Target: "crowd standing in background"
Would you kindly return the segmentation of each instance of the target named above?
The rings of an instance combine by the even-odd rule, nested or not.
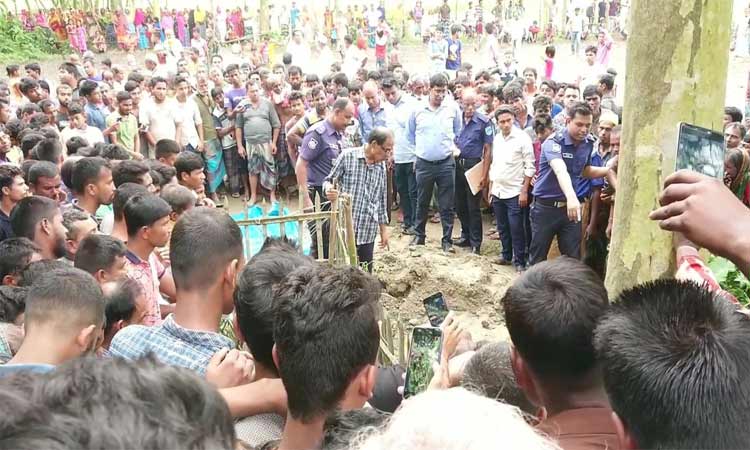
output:
[[[0,403],[8,409],[0,420],[0,447],[371,449],[497,448],[499,441],[515,449],[748,448],[750,321],[731,295],[721,290],[697,251],[699,246],[732,260],[747,275],[750,263],[745,224],[750,226],[750,159],[742,111],[727,107],[724,123],[727,150],[725,183],[685,171],[670,176],[651,218],[675,235],[677,279],[644,284],[610,298],[603,284],[616,200],[623,114],[615,92],[623,76],[609,68],[621,2],[601,1],[573,10],[560,33],[543,24],[522,24],[523,1],[478,2],[460,19],[446,0],[432,12],[418,2],[393,25],[383,3],[324,12],[320,26],[305,5],[271,11],[272,28],[287,30],[287,46],[275,56],[247,9],[98,11],[22,11],[18,18],[28,28],[47,27],[77,50],[46,74],[38,62],[7,66],[0,90]],[[428,391],[402,403],[404,367],[378,365],[381,284],[372,274],[378,249],[390,247],[391,235],[409,240],[412,252],[434,239],[449,258],[458,251],[481,255],[484,240],[501,240],[501,250],[492,260],[519,273],[500,304],[511,342],[474,342],[463,320],[451,312],[443,323],[440,361]],[[224,197],[277,203],[291,193],[302,193],[304,210],[312,211],[317,196],[325,209],[342,194],[350,194],[357,254],[361,267],[336,268],[315,259],[328,257],[328,228],[321,231],[323,255],[305,256],[291,239],[270,239],[247,261],[242,231],[225,209]],[[405,65],[398,42],[407,32],[422,38],[429,65]],[[574,78],[562,79],[554,56],[568,49],[583,56]],[[515,55],[537,40],[546,42],[538,66],[517,67]],[[117,47],[127,52],[127,65],[113,64],[106,52]],[[463,50],[472,44],[481,49],[478,61],[468,62]],[[554,240],[563,256],[546,262]],[[481,215],[489,211],[495,223],[487,231]],[[135,48],[148,51],[140,64]]]

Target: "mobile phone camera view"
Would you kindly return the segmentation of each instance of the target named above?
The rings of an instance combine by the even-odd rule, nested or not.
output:
[[[722,135],[711,130],[693,125],[682,123],[680,127],[676,163],[676,170],[691,170],[713,178],[723,178],[724,172],[724,163],[725,145]]]
[[[423,302],[430,324],[434,327],[439,327],[443,322],[449,313],[449,309],[442,293],[438,293],[426,298]]]
[[[434,375],[433,364],[439,360],[442,335],[441,330],[436,328],[414,328],[412,332],[412,338],[409,357],[409,361],[406,374],[404,390],[404,397],[407,398],[422,392],[426,390]]]

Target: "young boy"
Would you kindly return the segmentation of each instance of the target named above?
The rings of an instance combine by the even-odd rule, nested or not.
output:
[[[132,114],[133,104],[133,100],[131,94],[125,91],[121,91],[116,95],[118,109],[107,117],[106,121],[107,129],[112,130],[108,136],[111,143],[120,145],[127,150],[133,159],[142,160],[143,156],[140,152],[140,141],[137,118]]]
[[[69,139],[75,136],[82,137],[92,146],[98,143],[104,143],[104,137],[99,128],[92,126],[88,126],[85,113],[82,107],[78,103],[74,103],[69,107],[70,119],[69,126],[61,131],[61,140],[63,143],[67,143]]]
[[[448,53],[446,63],[446,71],[450,74],[451,78],[455,78],[456,71],[461,67],[462,55],[462,43],[459,38],[459,34],[462,28],[458,25],[454,25],[451,29],[451,37],[447,40],[448,44]]]

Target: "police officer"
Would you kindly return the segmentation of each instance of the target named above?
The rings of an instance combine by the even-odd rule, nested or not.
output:
[[[470,247],[473,254],[479,254],[483,236],[480,203],[481,192],[473,194],[466,178],[465,173],[484,160],[488,163],[494,136],[494,128],[490,118],[474,110],[477,98],[475,89],[467,88],[462,92],[463,124],[463,129],[456,139],[456,144],[460,151],[456,164],[455,188],[456,200],[456,211],[461,224],[461,237],[453,243],[459,247]],[[486,172],[483,167],[482,174]]]
[[[299,157],[295,167],[299,189],[307,192],[305,199],[305,209],[311,208],[316,194],[323,200],[326,198],[322,186],[325,179],[331,171],[333,161],[341,151],[342,134],[354,115],[354,104],[347,98],[339,98],[334,102],[332,111],[326,119],[312,127],[305,134],[299,149]],[[328,258],[328,224],[325,223],[322,232],[323,240],[324,258]],[[318,258],[316,235],[314,231],[315,222],[311,222],[310,226],[313,239],[312,252],[314,257]],[[331,205],[327,204],[322,207],[323,210],[329,210]]]
[[[414,109],[410,117],[408,125],[408,138],[410,143],[415,146],[415,173],[417,188],[417,206],[415,234],[410,246],[425,245],[427,212],[435,183],[438,189],[438,203],[443,231],[442,240],[442,248],[444,252],[453,252],[452,234],[455,211],[455,173],[454,140],[461,130],[461,114],[455,103],[444,101],[448,83],[446,76],[441,73],[431,76],[428,102]]]
[[[581,178],[599,178],[606,177],[609,171],[609,167],[592,167],[591,156],[597,139],[589,133],[593,120],[593,113],[587,103],[577,101],[567,109],[566,127],[549,138],[542,145],[539,167],[539,176],[533,190],[534,200],[531,213],[532,238],[530,252],[530,263],[534,264],[546,260],[552,240],[557,235],[560,251],[563,255],[579,259],[582,230],[581,223],[581,199],[577,195],[574,186],[579,186]]]

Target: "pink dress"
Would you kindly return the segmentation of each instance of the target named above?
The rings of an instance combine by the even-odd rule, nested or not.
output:
[[[176,20],[177,36],[178,39],[184,47],[189,47],[187,38],[185,17],[183,13],[179,12],[176,16]]]
[[[552,80],[554,68],[554,60],[550,58],[546,58],[545,61],[545,79],[550,80]]]

